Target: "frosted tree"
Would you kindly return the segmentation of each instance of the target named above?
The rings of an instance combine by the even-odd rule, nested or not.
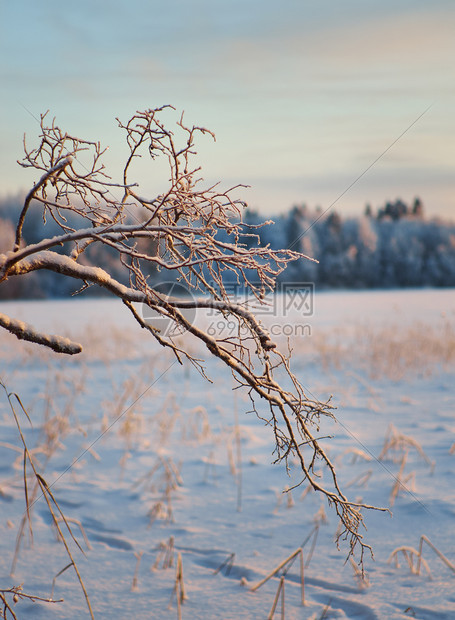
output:
[[[31,149],[24,140],[25,157],[19,164],[37,171],[37,180],[26,196],[18,217],[12,247],[0,255],[0,283],[41,269],[55,272],[79,282],[80,292],[95,284],[120,300],[138,323],[159,345],[171,349],[180,362],[186,359],[204,373],[204,367],[179,340],[161,332],[143,317],[137,305],[145,306],[204,344],[210,355],[220,359],[229,367],[237,383],[248,391],[254,412],[271,427],[276,444],[276,460],[291,468],[296,461],[301,475],[299,485],[304,482],[325,496],[341,519],[340,538],[348,539],[349,555],[359,545],[362,559],[366,546],[362,538],[363,506],[350,502],[340,489],[334,467],[318,439],[321,420],[326,416],[333,417],[331,404],[309,398],[291,368],[288,354],[279,351],[269,334],[246,305],[231,298],[225,283],[235,278],[260,304],[267,292],[274,290],[276,279],[291,261],[303,258],[302,253],[246,243],[241,218],[244,203],[232,197],[238,187],[223,192],[216,186],[206,187],[200,177],[200,168],[193,163],[195,138],[199,135],[213,136],[206,128],[185,125],[182,115],[172,132],[161,119],[173,110],[167,106],[136,113],[127,123],[117,121],[126,138],[128,150],[121,180],[115,183],[108,175],[103,162],[104,151],[100,144],[69,135],[42,114],[39,144]],[[167,163],[169,179],[166,190],[153,197],[144,197],[133,177],[134,165],[138,157],[161,158]],[[61,354],[76,354],[82,350],[82,345],[55,335],[43,334],[33,327],[1,313],[0,325],[18,337],[50,348]],[[238,325],[237,335],[211,335],[190,321],[186,311],[210,307]],[[24,223],[34,209],[58,226],[58,234],[29,245],[23,239]],[[149,276],[155,270],[163,270],[193,293],[190,298],[174,298],[164,294]],[[109,248],[117,263],[90,264],[86,256],[96,246]],[[327,471],[326,483],[314,472],[323,465]]]

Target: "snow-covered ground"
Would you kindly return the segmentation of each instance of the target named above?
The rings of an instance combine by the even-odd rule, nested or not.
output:
[[[294,481],[281,465],[274,465],[272,431],[251,413],[246,395],[234,388],[231,374],[219,361],[207,361],[207,371],[214,383],[208,383],[188,364],[181,365],[139,330],[120,302],[103,300],[1,303],[0,311],[50,332],[68,335],[85,346],[81,355],[69,359],[0,333],[0,378],[10,392],[18,392],[34,425],[16,408],[27,443],[41,467],[41,472],[86,554],[69,543],[97,618],[177,618],[176,565],[180,553],[186,598],[181,609],[182,619],[266,619],[280,583],[279,573],[254,592],[250,589],[302,545],[305,568],[305,607],[301,603],[299,557],[284,575],[285,619],[318,618],[455,618],[455,290],[316,293],[313,311],[279,303],[262,318],[282,346],[289,335],[293,351],[293,369],[310,396],[325,398],[332,393],[338,424],[323,420],[321,435],[333,437],[323,441],[337,467],[341,485],[351,499],[391,509],[392,514],[365,510],[365,541],[373,547],[374,559],[366,558],[366,579],[362,582],[351,562],[345,563],[348,547],[333,544],[338,522],[324,498],[302,487],[283,493]],[[62,544],[57,540],[47,506],[38,493],[32,507],[33,542],[26,526],[11,576],[17,536],[24,513],[23,458],[19,435],[5,393],[0,394],[0,590],[23,583],[24,592],[48,598],[54,585],[55,604],[19,601],[14,608],[18,618],[89,618],[83,592],[71,567],[58,575],[70,562]],[[402,552],[398,552],[399,566],[387,560],[398,547],[417,548],[424,535],[450,562],[452,568],[424,541],[422,570],[416,575],[417,560],[408,549],[414,572]],[[184,336],[184,340],[196,355],[206,355],[201,346]],[[219,330],[219,317],[197,317]],[[281,598],[274,617],[281,617]]]

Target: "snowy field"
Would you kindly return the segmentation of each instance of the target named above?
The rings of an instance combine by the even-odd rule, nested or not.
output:
[[[190,364],[180,365],[138,328],[120,302],[104,300],[1,303],[0,311],[50,332],[67,335],[84,345],[84,353],[68,359],[34,345],[22,343],[6,332],[0,334],[0,377],[7,390],[19,394],[34,426],[15,405],[26,442],[85,554],[65,535],[89,595],[95,619],[130,618],[237,619],[267,619],[280,584],[280,572],[253,592],[253,588],[296,550],[303,547],[305,605],[301,603],[300,555],[287,570],[274,618],[296,619],[350,618],[375,619],[416,618],[430,620],[455,618],[455,290],[316,293],[312,313],[277,302],[274,312],[261,317],[282,347],[290,335],[294,371],[310,396],[325,399],[332,393],[338,424],[323,420],[320,436],[337,468],[342,488],[350,499],[390,509],[391,513],[365,510],[365,541],[373,547],[374,559],[366,556],[364,580],[355,563],[345,562],[349,547],[333,543],[339,523],[324,498],[302,486],[283,494],[296,480],[280,465],[274,465],[272,431],[252,414],[246,394],[233,389],[232,374],[218,361],[207,361],[207,372],[214,383],[206,382]],[[31,476],[28,489],[34,540],[26,523],[18,548],[17,541],[24,515],[23,450],[5,391],[0,395],[0,590],[22,584],[25,593],[65,600],[56,604],[21,600],[13,607],[18,618],[90,618],[86,602],[75,573],[68,556],[52,525],[49,510],[39,491],[34,496]],[[201,346],[186,335],[182,339],[198,357],[206,355]],[[179,612],[174,587],[183,584],[186,597]],[[219,317],[196,317],[218,330]],[[422,560],[418,571],[417,551],[423,535]],[[180,565],[183,579],[175,579]]]

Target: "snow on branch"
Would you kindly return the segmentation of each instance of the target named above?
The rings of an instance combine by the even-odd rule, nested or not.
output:
[[[18,339],[27,341],[46,346],[59,353],[63,353],[71,355],[80,353],[83,350],[81,345],[70,340],[59,336],[44,334],[39,332],[32,326],[16,319],[12,319],[3,313],[0,313],[0,326],[15,335]]]

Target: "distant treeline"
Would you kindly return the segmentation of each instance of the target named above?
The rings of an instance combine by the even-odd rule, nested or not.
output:
[[[368,204],[362,216],[343,218],[333,210],[325,212],[320,209],[311,209],[304,205],[292,207],[288,213],[270,218],[250,209],[245,210],[244,218],[246,235],[241,241],[247,245],[269,245],[275,249],[291,249],[317,259],[317,263],[302,258],[291,263],[278,279],[295,284],[313,282],[318,288],[350,288],[455,287],[455,224],[425,217],[422,201],[416,198],[410,206],[401,200],[388,202],[374,212]],[[12,277],[0,286],[0,299],[65,297],[73,294],[78,287],[77,282],[51,272],[38,271],[22,277]],[[20,197],[0,199],[0,253],[11,249],[17,220],[22,204]],[[124,269],[110,247],[94,244],[82,259],[87,263],[103,267],[126,285]],[[40,211],[30,209],[22,232],[27,243],[33,243],[60,233],[55,222],[51,219],[44,223]],[[151,283],[172,279],[172,272],[155,272],[149,274]],[[103,292],[96,287],[90,287],[84,294],[99,295]],[[273,224],[261,225],[272,218]]]
[[[372,208],[367,205],[363,216],[343,218],[335,211],[310,210],[307,206],[295,206],[285,215],[274,218],[274,225],[257,229],[262,244],[269,244],[274,248],[287,248],[299,251],[318,260],[318,264],[302,259],[290,264],[284,275],[285,281],[312,282],[322,288],[361,288],[434,287],[455,287],[455,224],[435,219],[425,219],[422,201],[416,198],[410,207],[401,200],[387,203],[374,214]],[[244,220],[249,224],[255,225],[266,219],[256,212],[248,211]]]

